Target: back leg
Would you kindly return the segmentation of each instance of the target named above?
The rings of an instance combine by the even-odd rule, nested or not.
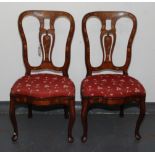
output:
[[[32,104],[28,104],[28,118],[32,118]]]
[[[119,114],[121,118],[124,117],[124,105],[120,105],[120,114]]]
[[[64,118],[67,119],[69,118],[69,110],[68,106],[65,106],[64,109]]]

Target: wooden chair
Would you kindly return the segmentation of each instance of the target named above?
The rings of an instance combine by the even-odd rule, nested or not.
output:
[[[25,75],[16,81],[11,90],[10,97],[10,117],[14,130],[12,140],[15,141],[18,139],[18,131],[16,119],[15,114],[15,106],[20,103],[28,105],[28,117],[31,118],[32,116],[32,105],[38,106],[42,106],[61,105],[64,107],[65,115],[66,119],[69,115],[68,134],[68,142],[73,142],[72,131],[73,126],[75,119],[75,87],[73,83],[69,78],[68,73],[68,69],[70,64],[70,60],[71,44],[74,32],[75,26],[74,19],[69,13],[61,11],[38,11],[33,10],[29,11],[25,11],[19,16],[18,25],[19,31],[21,36],[23,49],[23,59],[26,70]],[[24,32],[22,24],[23,19],[27,16],[32,16],[39,20],[40,25],[39,36],[39,41],[42,53],[42,61],[40,65],[36,67],[37,66],[31,66],[28,61],[28,56],[27,41]],[[55,31],[54,26],[55,20],[60,17],[66,17],[70,22],[70,27],[69,32],[66,43],[65,56],[65,61],[63,67],[56,67],[52,62],[51,56],[55,41]],[[43,73],[32,74],[32,71],[44,71],[44,70],[60,72],[62,73],[62,75],[58,75],[50,73],[47,74]],[[49,18],[50,24],[50,28],[45,30],[44,20]]]
[[[115,105],[120,105],[120,116],[124,116],[123,108],[124,104],[134,101],[136,101],[140,109],[140,113],[137,122],[135,132],[135,136],[138,141],[141,137],[139,133],[139,129],[145,114],[145,97],[146,95],[144,87],[137,80],[132,77],[128,76],[128,69],[131,59],[132,45],[134,37],[136,32],[137,26],[137,22],[136,18],[133,14],[126,12],[104,12],[102,11],[98,12],[92,12],[87,14],[83,17],[82,24],[82,30],[84,39],[85,47],[85,60],[87,72],[86,78],[82,82],[81,86],[82,108],[81,115],[83,130],[82,142],[87,142],[87,129],[88,131],[87,119],[88,109],[96,103],[108,105],[110,106]],[[122,66],[115,66],[112,59],[113,51],[115,46],[116,38],[116,22],[122,17],[131,19],[133,23],[132,30],[128,41],[127,48],[126,63]],[[86,25],[87,21],[92,17],[97,17],[101,22],[102,26],[101,28],[100,39],[103,55],[103,59],[101,65],[97,67],[92,67],[90,60],[90,45]],[[103,70],[110,70],[122,72],[122,74],[104,74],[92,75],[92,73],[101,71]],[[106,20],[111,20],[111,29],[109,30],[106,29]]]

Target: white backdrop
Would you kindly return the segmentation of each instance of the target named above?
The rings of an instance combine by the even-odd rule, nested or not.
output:
[[[81,29],[81,23],[83,15],[91,11],[105,10],[110,11],[114,11],[118,10],[124,11],[128,11],[136,15],[138,22],[138,27],[136,35],[133,46],[133,51],[131,64],[129,70],[129,74],[134,77],[138,79],[143,84],[146,89],[147,95],[146,102],[155,102],[155,68],[154,70],[155,62],[155,18],[155,3],[1,3],[0,6],[0,67],[1,74],[0,77],[0,101],[8,101],[9,97],[10,89],[13,84],[19,77],[23,76],[25,72],[22,59],[22,51],[21,40],[18,32],[17,23],[18,18],[19,14],[23,11],[32,9],[49,10],[61,10],[69,12],[74,16],[76,28],[72,45],[72,51],[71,62],[69,72],[70,77],[74,82],[76,86],[76,100],[79,101],[80,99],[80,84],[86,73],[84,58],[84,46]],[[61,37],[63,37],[67,34],[65,30],[69,27],[69,24],[62,19],[62,20],[57,21],[56,25],[59,28],[55,31],[59,31],[57,39],[60,44],[57,44],[53,52],[54,52],[53,59],[56,64],[61,65],[63,64],[64,44]],[[93,33],[90,35],[90,39],[95,46],[91,47],[93,55],[91,60],[94,65],[99,65],[101,61],[101,50],[95,45],[99,45],[98,38],[95,38],[100,29],[99,24],[100,23],[96,24],[93,20],[88,25],[89,31]],[[34,40],[32,36],[29,36],[32,34],[36,35],[37,30],[35,29],[36,21],[32,22],[29,20],[25,26],[25,31],[29,31],[28,36],[30,40],[31,57],[30,62],[36,65],[40,59],[40,57],[34,59],[34,56],[37,56],[38,40]],[[127,25],[130,29],[131,24],[128,20],[125,24],[121,23],[121,27],[118,31],[122,36],[126,32],[129,32],[123,27]],[[121,65],[124,62],[125,54],[123,51],[122,55],[117,55],[114,60],[117,64],[119,60]],[[126,49],[122,45],[126,43],[124,39],[120,38],[117,45],[115,54],[117,53],[117,49],[121,48]],[[59,26],[60,22],[63,26],[60,28]]]

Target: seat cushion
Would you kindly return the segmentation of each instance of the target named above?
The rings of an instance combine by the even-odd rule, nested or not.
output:
[[[145,90],[143,86],[141,85],[139,81],[131,77],[126,75],[112,74],[105,74],[100,75],[95,75],[86,77],[82,82],[82,87],[81,85],[82,92],[82,96],[96,96],[111,97],[125,97],[141,95],[145,95]]]
[[[75,88],[73,82],[68,78],[63,76],[50,74],[34,74],[32,75],[24,76],[20,78],[20,79],[16,81],[11,90],[11,94],[14,95],[24,95],[32,97],[43,98],[53,97],[62,96],[75,96]]]

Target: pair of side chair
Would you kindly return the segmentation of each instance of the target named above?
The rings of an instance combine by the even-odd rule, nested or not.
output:
[[[39,11],[33,10],[23,12],[19,17],[18,26],[22,41],[23,49],[23,58],[26,71],[25,75],[16,81],[11,89],[10,98],[10,117],[14,130],[12,138],[13,141],[17,141],[18,137],[18,130],[15,112],[15,108],[17,104],[27,104],[28,108],[28,117],[32,118],[32,105],[41,106],[62,105],[64,109],[65,118],[69,118],[68,129],[68,142],[73,142],[72,129],[76,118],[75,109],[75,87],[73,82],[69,78],[68,71],[70,60],[71,44],[75,28],[74,18],[69,13],[61,11]],[[124,116],[124,104],[134,101],[139,104],[140,112],[136,125],[135,132],[135,137],[138,141],[141,137],[139,133],[140,126],[145,114],[145,98],[146,94],[144,88],[140,82],[134,78],[128,75],[128,69],[131,59],[132,44],[136,32],[137,24],[136,18],[133,14],[126,12],[107,12],[101,11],[99,12],[92,12],[85,15],[82,21],[82,29],[85,46],[85,59],[87,72],[86,77],[82,82],[81,87],[82,108],[81,113],[81,117],[83,128],[82,142],[87,142],[87,129],[88,131],[87,117],[89,108],[96,104],[102,105],[105,104],[110,106],[117,105],[120,107],[120,116]],[[23,19],[27,16],[32,16],[37,18],[40,24],[39,37],[40,45],[42,52],[42,63],[38,66],[31,66],[28,61],[28,52],[27,43],[22,24]],[[113,64],[112,57],[116,39],[116,23],[121,17],[131,19],[133,23],[131,34],[130,34],[127,46],[127,52],[125,65],[117,67]],[[56,19],[61,16],[68,18],[70,22],[70,29],[66,43],[65,56],[65,61],[63,67],[56,67],[52,62],[51,58],[55,40],[55,33],[54,24]],[[92,67],[90,60],[90,45],[86,26],[87,20],[91,17],[95,17],[99,19],[102,25],[101,29],[100,38],[103,55],[103,60],[100,66],[96,67]],[[110,70],[122,72],[122,74],[103,74],[93,75],[93,73],[104,70]],[[41,71],[43,70],[48,70],[61,72],[62,75],[40,73],[32,74],[32,71]],[[50,19],[50,28],[45,30],[44,24],[45,19]],[[111,20],[111,30],[106,29],[106,20]]]

